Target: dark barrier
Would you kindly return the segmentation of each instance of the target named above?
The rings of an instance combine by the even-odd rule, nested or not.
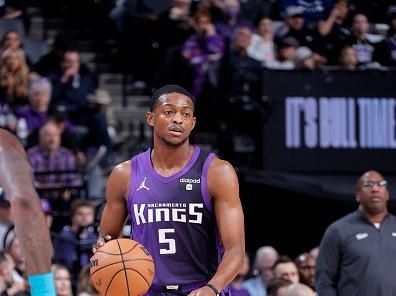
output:
[[[313,172],[336,173],[360,172],[373,168],[385,172],[395,171],[396,167],[396,72],[374,71],[363,71],[351,72],[339,71],[317,72],[273,71],[266,71],[263,76],[263,93],[272,103],[273,108],[272,113],[264,127],[263,148],[263,168],[270,170],[307,173]]]

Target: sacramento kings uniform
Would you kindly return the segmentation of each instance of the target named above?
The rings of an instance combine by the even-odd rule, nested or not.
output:
[[[143,244],[150,252],[154,260],[156,270],[152,290],[160,292],[173,287],[180,292],[189,292],[206,284],[212,277],[216,271],[223,252],[220,240],[217,234],[216,222],[207,186],[207,174],[209,166],[214,157],[214,154],[201,151],[198,147],[194,147],[194,152],[187,164],[182,170],[170,177],[163,177],[154,170],[151,160],[151,149],[132,158],[131,165],[131,181],[130,194],[128,198],[128,209],[132,223],[132,229],[131,238]]]

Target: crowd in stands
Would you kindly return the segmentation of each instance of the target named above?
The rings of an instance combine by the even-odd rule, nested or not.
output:
[[[263,246],[257,250],[251,270],[249,256],[246,255],[244,265],[241,271],[231,284],[231,295],[244,296],[254,295],[257,296],[315,296],[315,268],[316,258],[314,255],[315,251],[304,253],[298,256],[293,260],[287,256],[280,256],[275,248],[271,246]]]
[[[387,70],[396,66],[396,3],[390,1],[326,0],[307,1],[297,0],[262,1],[214,0],[135,1],[129,0],[104,0],[105,8],[99,23],[112,23],[118,53],[126,72],[133,76],[134,86],[149,90],[168,83],[179,84],[189,89],[200,102],[198,112],[209,112],[206,105],[220,103],[232,97],[260,98],[262,70],[299,70],[336,69],[348,71],[357,70]],[[42,204],[53,234],[55,264],[53,268],[58,295],[71,295],[77,286],[78,295],[96,295],[87,283],[89,275],[87,262],[98,233],[95,224],[96,206],[89,200],[81,198],[80,190],[84,190],[86,172],[80,173],[92,160],[103,159],[97,164],[103,168],[111,167],[114,152],[109,130],[109,119],[100,107],[104,104],[95,99],[98,89],[96,77],[81,60],[81,54],[73,35],[60,32],[52,44],[52,50],[41,56],[34,56],[23,46],[25,34],[11,28],[0,37],[0,126],[16,134],[25,146],[29,160],[36,175],[36,186],[43,200]],[[313,296],[316,252],[306,252],[294,259],[278,255],[273,247],[262,247],[257,252],[251,276],[247,279],[250,270],[248,256],[244,268],[232,284],[233,294],[257,296],[295,295],[299,289]],[[0,293],[7,289],[8,295],[25,295],[28,290],[25,279],[24,260],[12,227],[12,218],[8,202],[0,198]],[[30,23],[23,0],[0,1],[0,21],[21,19],[26,34],[29,30]],[[71,1],[79,12],[75,15],[90,17],[76,1]],[[203,124],[211,125],[208,116]],[[73,18],[75,28],[81,25]],[[57,219],[54,226],[51,218]]]

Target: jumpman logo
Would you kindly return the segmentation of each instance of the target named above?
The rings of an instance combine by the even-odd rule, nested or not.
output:
[[[135,191],[140,191],[138,190],[143,189],[149,190],[151,189],[145,186],[146,176],[144,179],[137,190]]]

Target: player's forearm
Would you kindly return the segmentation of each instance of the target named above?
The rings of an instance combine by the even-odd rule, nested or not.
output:
[[[102,213],[101,222],[99,228],[99,236],[104,238],[105,236],[110,235],[113,240],[119,237],[121,233],[125,223],[126,218],[126,214],[122,211],[119,210],[117,206],[113,206],[108,204],[107,203]]]
[[[27,268],[28,274],[38,274],[47,273],[50,271],[51,261],[52,247],[47,224],[38,199],[31,195],[29,196],[11,195],[10,198],[12,212],[14,219],[16,232],[17,236],[21,242],[21,246],[27,262]]]
[[[244,258],[244,254],[245,252],[243,244],[237,245],[225,251],[225,252],[217,270],[217,271],[213,277],[209,282],[211,284],[216,287],[219,292],[228,284],[234,279],[241,269],[243,264]]]

